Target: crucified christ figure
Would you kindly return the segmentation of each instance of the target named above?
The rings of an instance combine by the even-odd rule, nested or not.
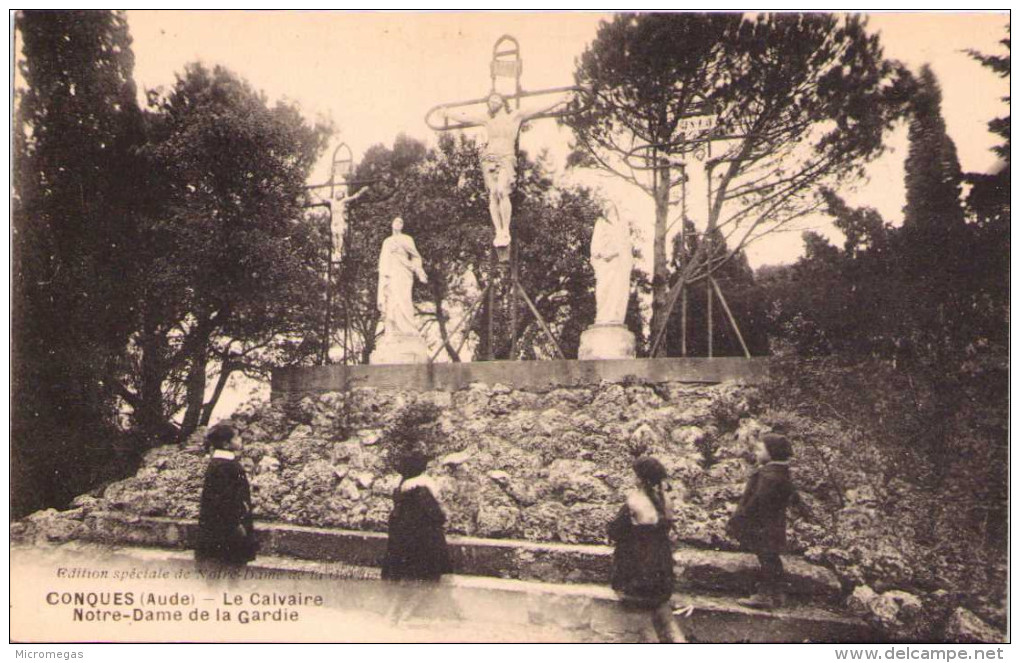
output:
[[[353,202],[363,195],[370,187],[366,186],[353,195],[346,195],[342,198],[338,199],[333,202],[333,212],[331,220],[332,248],[331,260],[334,262],[339,262],[342,256],[344,233],[346,226],[346,208],[348,204]]]
[[[510,197],[516,182],[517,139],[523,123],[536,116],[549,112],[566,103],[563,99],[543,108],[524,110],[512,110],[506,98],[496,92],[491,92],[486,101],[487,108],[485,113],[480,115],[444,109],[443,117],[458,122],[480,124],[485,128],[487,140],[482,150],[480,162],[486,187],[489,193],[489,209],[495,229],[494,247],[501,249],[509,246],[511,241],[510,228],[512,209]]]

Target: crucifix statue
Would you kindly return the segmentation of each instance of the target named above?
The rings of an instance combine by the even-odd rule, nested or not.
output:
[[[478,127],[484,128],[486,141],[481,151],[480,164],[489,197],[489,210],[494,229],[494,255],[489,281],[461,323],[470,318],[476,308],[487,298],[488,357],[493,360],[494,317],[497,273],[509,271],[510,349],[509,356],[516,357],[518,322],[517,297],[522,299],[553,346],[558,357],[563,358],[562,350],[542,316],[521,283],[516,250],[512,250],[513,239],[511,194],[516,186],[518,137],[525,122],[536,119],[562,116],[583,111],[591,105],[590,91],[585,88],[571,86],[527,92],[522,90],[520,80],[523,64],[518,43],[512,36],[504,35],[495,44],[490,68],[491,86],[488,96],[467,101],[441,104],[429,110],[425,118],[426,124],[437,132]],[[539,104],[530,109],[521,109],[521,98],[544,96],[555,95],[556,102]],[[499,92],[496,79],[513,82],[514,92]],[[496,268],[496,259],[501,263],[509,263],[509,270]],[[579,102],[573,107],[564,109],[575,97]]]
[[[340,262],[343,256],[344,246],[344,237],[347,225],[346,218],[346,208],[348,204],[354,202],[369,190],[369,186],[365,186],[354,194],[335,195],[332,206],[333,210],[330,220],[332,238],[331,245],[331,261]]]
[[[493,245],[497,250],[506,248],[511,244],[510,227],[512,208],[510,197],[516,181],[517,143],[522,125],[530,119],[553,111],[558,107],[566,104],[566,100],[559,100],[548,106],[527,111],[511,109],[510,104],[504,96],[493,90],[486,99],[486,111],[482,114],[443,109],[441,116],[445,121],[454,120],[462,124],[480,125],[485,128],[486,142],[481,151],[480,163],[486,188],[489,194],[489,208],[495,231]]]
[[[481,127],[485,130],[486,140],[482,150],[480,164],[488,193],[490,215],[495,230],[493,243],[501,262],[508,260],[511,241],[511,227],[512,207],[510,196],[516,184],[517,149],[519,134],[524,123],[538,118],[559,117],[582,109],[563,109],[572,99],[562,97],[568,93],[588,92],[584,88],[572,86],[525,92],[521,90],[520,79],[523,66],[517,41],[509,35],[505,35],[496,42],[493,51],[490,92],[486,97],[463,102],[442,104],[431,109],[426,116],[426,123],[436,131]],[[521,109],[521,98],[556,94],[559,98],[555,102],[528,109]],[[503,94],[497,91],[497,81],[500,77],[512,79],[516,85],[513,94]],[[484,105],[484,108],[464,109]]]

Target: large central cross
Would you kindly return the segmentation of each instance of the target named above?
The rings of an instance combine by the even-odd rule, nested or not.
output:
[[[490,92],[486,97],[460,102],[441,104],[431,109],[426,115],[426,123],[435,130],[442,131],[480,127],[485,131],[486,141],[481,153],[480,163],[486,188],[489,194],[489,211],[495,231],[493,244],[501,261],[507,261],[512,240],[511,233],[512,207],[510,197],[517,180],[517,147],[520,130],[524,123],[541,118],[560,117],[580,110],[556,110],[570,102],[562,95],[573,92],[584,92],[580,87],[561,87],[528,92],[522,90],[520,81],[523,65],[517,40],[505,34],[495,44],[490,68],[491,80]],[[561,97],[554,102],[521,109],[521,98],[550,95]],[[514,92],[501,94],[496,87],[499,79],[513,80]]]
[[[549,327],[521,283],[518,269],[517,250],[513,250],[512,211],[510,196],[516,184],[517,172],[518,137],[523,123],[542,118],[560,117],[582,111],[590,106],[591,99],[584,88],[570,86],[525,92],[520,83],[523,66],[518,41],[511,36],[505,34],[495,42],[490,68],[491,86],[487,97],[437,105],[428,111],[425,117],[426,124],[435,131],[458,130],[479,127],[485,129],[486,143],[481,152],[481,165],[484,181],[489,194],[489,210],[494,229],[494,256],[489,281],[457,327],[469,322],[482,303],[487,300],[487,335],[490,360],[495,358],[493,347],[497,273],[507,269],[497,269],[495,262],[509,263],[509,277],[511,357],[516,357],[517,319],[517,297],[524,302],[555,349],[557,356],[562,359],[563,353]],[[558,97],[555,102],[521,110],[521,99],[551,95]],[[579,104],[574,108],[555,110],[569,103],[568,93],[582,93]],[[499,92],[499,81],[512,83],[512,91]],[[466,332],[461,341],[462,346],[468,336]]]

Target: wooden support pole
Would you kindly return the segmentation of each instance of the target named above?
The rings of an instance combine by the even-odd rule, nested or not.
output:
[[[487,350],[488,360],[495,360],[494,343],[494,327],[493,320],[495,312],[495,293],[496,289],[494,286],[496,278],[497,266],[497,258],[494,248],[490,255],[490,270],[488,298],[487,333],[487,339],[488,346]]]
[[[492,285],[491,281],[472,304],[468,311],[449,334],[449,337],[452,338],[466,321],[470,320],[475,311],[478,307],[485,299]],[[446,344],[441,344],[430,358],[429,363],[433,363]],[[468,335],[469,329],[465,334],[455,351],[459,353],[459,351]]]
[[[713,319],[712,290],[710,280],[706,284],[707,306],[707,324],[708,358],[713,358]]]
[[[466,342],[468,338],[470,333],[470,329],[466,329],[458,345],[455,349],[455,354],[459,355],[460,352]],[[478,300],[482,302],[482,299]]]
[[[687,357],[687,342],[686,338],[687,332],[687,309],[688,311],[686,289],[685,287],[681,289],[681,356]]]
[[[751,355],[735,319],[719,285],[713,277],[708,277],[711,282],[735,333],[740,343],[746,358],[750,359]]]
[[[524,299],[542,329],[552,343],[559,359],[566,359],[555,337],[547,325],[544,319],[522,286],[518,283],[513,283]]]
[[[326,300],[325,314],[323,324],[323,342],[319,364],[324,365],[329,364],[329,352],[331,341],[331,317],[332,295],[332,262],[331,255],[327,257],[326,288],[325,296]],[[332,243],[330,243],[330,251],[332,251]]]
[[[659,356],[659,351],[665,336],[665,332],[668,325],[665,323],[669,318],[676,303],[684,289],[686,279],[682,270],[679,279],[670,292],[670,298],[667,304],[664,315],[664,322],[661,326],[657,335],[653,341],[650,351],[649,356],[653,358]]]
[[[512,290],[510,294],[511,317],[510,336],[511,343],[509,359],[517,360],[517,342],[518,312],[516,291]],[[518,257],[517,243],[512,241],[510,248],[511,253],[510,258],[510,262],[511,280],[514,285],[519,284]]]

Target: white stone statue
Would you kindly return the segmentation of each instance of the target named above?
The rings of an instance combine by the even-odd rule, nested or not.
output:
[[[623,359],[636,357],[635,337],[624,325],[630,294],[630,285],[633,262],[632,244],[629,224],[620,217],[614,205],[609,212],[598,219],[595,226],[590,247],[590,262],[595,274],[596,315],[594,324],[584,331],[581,336],[578,356],[580,360]]]
[[[379,259],[379,274],[377,296],[378,306],[387,333],[410,334],[418,334],[412,297],[412,289],[415,276],[423,283],[427,283],[427,276],[424,271],[422,260],[412,237],[403,233],[403,220],[398,216],[392,223],[392,234],[383,242]]]
[[[384,331],[370,360],[372,364],[393,363],[422,363],[427,361],[427,351],[424,341],[420,336],[415,319],[416,315],[412,297],[412,289],[415,277],[423,283],[428,282],[421,257],[412,237],[403,233],[403,220],[398,216],[392,223],[392,234],[384,241],[380,252],[377,300]]]
[[[621,219],[614,209],[612,213],[600,217],[595,225],[590,248],[590,262],[595,273],[596,325],[620,325],[624,324],[630,292],[631,273],[633,266],[633,256],[629,225]]]

